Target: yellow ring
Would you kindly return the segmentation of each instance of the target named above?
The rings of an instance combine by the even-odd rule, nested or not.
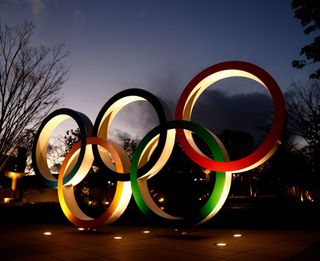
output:
[[[117,181],[117,185],[115,195],[109,207],[102,215],[97,218],[93,218],[88,216],[79,208],[74,195],[73,187],[81,181],[86,176],[92,165],[94,159],[91,144],[96,144],[102,147],[105,154],[103,155],[105,159],[109,157],[109,161],[111,162],[110,156],[108,154],[110,153],[115,166],[114,167],[118,172],[122,173],[128,170],[130,162],[129,158],[125,159],[118,153],[112,142],[108,142],[104,139],[97,137],[89,137],[86,141],[86,151],[84,159],[87,163],[88,168],[83,168],[78,171],[70,182],[72,184],[65,186],[63,184],[63,179],[68,170],[76,161],[81,143],[79,142],[72,148],[66,156],[59,172],[58,181],[58,198],[62,209],[67,218],[75,225],[81,227],[98,227],[102,225],[114,222],[124,212],[128,205],[131,197],[131,186],[129,181]]]

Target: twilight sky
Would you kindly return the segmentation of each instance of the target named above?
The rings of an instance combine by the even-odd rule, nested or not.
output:
[[[93,122],[105,102],[113,95],[122,90],[133,87],[147,89],[168,102],[173,111],[178,98],[184,87],[197,73],[211,65],[228,60],[241,60],[253,63],[263,68],[273,76],[283,91],[287,90],[293,81],[306,81],[311,69],[299,71],[291,67],[291,61],[297,58],[301,47],[309,41],[298,21],[294,17],[290,6],[291,0],[227,0],[221,1],[207,0],[137,0],[119,1],[31,0],[0,0],[0,18],[2,23],[15,24],[27,20],[32,21],[36,26],[35,41],[48,46],[64,42],[71,53],[64,62],[70,68],[68,78],[63,87],[63,100],[60,107],[66,107],[81,111],[89,116]],[[249,80],[230,79],[205,92],[206,97],[201,99],[195,109],[199,122],[204,123],[217,132],[238,124],[239,129],[251,131],[259,118],[263,117],[271,108],[264,95],[256,94],[263,89]],[[142,124],[148,128],[155,125],[153,117],[142,112],[149,111],[148,105],[138,106],[133,105],[120,115],[114,128],[129,132],[133,136],[138,135]],[[211,122],[203,116],[209,113],[215,117]]]

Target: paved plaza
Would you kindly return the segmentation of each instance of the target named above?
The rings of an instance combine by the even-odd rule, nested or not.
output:
[[[95,231],[79,230],[71,224],[1,224],[1,231],[0,260],[110,260],[220,260],[315,260],[319,260],[320,238],[320,232],[308,230],[279,230],[221,229],[202,227],[195,227],[185,230],[178,230],[171,228],[127,226],[105,226]],[[225,243],[225,246],[218,246],[219,243]],[[44,235],[49,231],[52,235]],[[236,233],[242,236],[235,237]]]

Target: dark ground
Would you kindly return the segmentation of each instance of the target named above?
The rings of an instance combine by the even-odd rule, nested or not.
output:
[[[230,228],[261,229],[311,229],[320,230],[320,206],[312,203],[301,203],[276,199],[276,198],[270,199],[248,199],[228,200],[221,210],[208,222],[200,226],[216,228]],[[68,224],[69,222],[64,215],[58,203],[37,203],[39,204],[17,205],[0,205],[0,222],[5,223],[38,223],[61,224]],[[145,225],[158,226],[171,226],[163,222],[154,222],[150,220],[141,213],[135,204],[131,202],[128,208],[116,223],[116,225],[137,226]]]
[[[144,260],[261,260],[319,260],[320,238],[320,214],[319,207],[314,204],[298,204],[291,202],[284,202],[274,199],[247,199],[245,200],[228,200],[222,210],[206,224],[200,226],[179,228],[178,231],[164,223],[153,223],[141,214],[133,203],[116,224],[103,226],[96,231],[78,231],[64,216],[58,204],[39,204],[18,206],[10,205],[0,205],[0,227],[1,233],[0,260]],[[215,246],[219,242],[226,242],[228,246],[222,247]],[[242,233],[242,238],[233,238],[233,233]],[[43,236],[44,231],[52,231],[52,236]],[[115,235],[122,235],[122,240],[114,240]],[[150,230],[149,235],[141,232],[146,229]]]

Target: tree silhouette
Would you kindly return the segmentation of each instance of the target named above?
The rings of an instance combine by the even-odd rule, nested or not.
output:
[[[131,160],[136,149],[139,142],[139,140],[132,138],[130,134],[125,132],[118,131],[117,134],[117,139],[120,140],[121,143],[120,144],[121,146],[125,151],[129,157]]]
[[[311,201],[310,192],[315,184],[314,180],[311,174],[311,165],[303,150],[298,149],[292,142],[290,133],[285,132],[281,140],[281,145],[273,156],[268,162],[268,166],[263,171],[263,176],[267,178],[266,181],[270,183],[271,187],[274,191],[285,195],[292,199],[303,201]]]
[[[304,139],[307,145],[304,149],[304,152],[308,157],[311,161],[312,167],[314,173],[320,173],[320,88],[320,84],[319,80],[313,80],[309,85],[303,86],[302,84],[296,83],[293,90],[289,92],[286,99],[287,101],[288,123],[288,127],[291,134],[301,137]]]
[[[65,147],[64,146],[64,150],[61,156],[65,157],[68,153],[71,148],[79,141],[80,141],[81,134],[80,133],[80,129],[78,128],[74,129],[67,130],[63,138],[63,142]]]
[[[304,32],[307,36],[312,33],[318,32],[320,25],[320,1],[316,0],[293,0],[291,6],[294,11],[296,19],[299,19],[301,24],[304,28]],[[296,68],[301,69],[308,65],[318,63],[320,62],[320,36],[316,36],[313,41],[313,42],[301,48],[300,55],[305,57],[305,59],[299,60],[294,60],[291,65]],[[320,79],[320,69],[318,69],[310,75],[310,78]]]
[[[27,22],[13,27],[0,24],[0,162],[2,162],[0,169],[4,166],[8,154],[13,153],[16,148],[25,140],[22,136],[35,130],[40,122],[59,101],[59,92],[64,81],[67,71],[61,61],[68,55],[63,45],[52,48],[48,48],[43,46],[36,46],[32,38],[35,26],[31,23]]]

